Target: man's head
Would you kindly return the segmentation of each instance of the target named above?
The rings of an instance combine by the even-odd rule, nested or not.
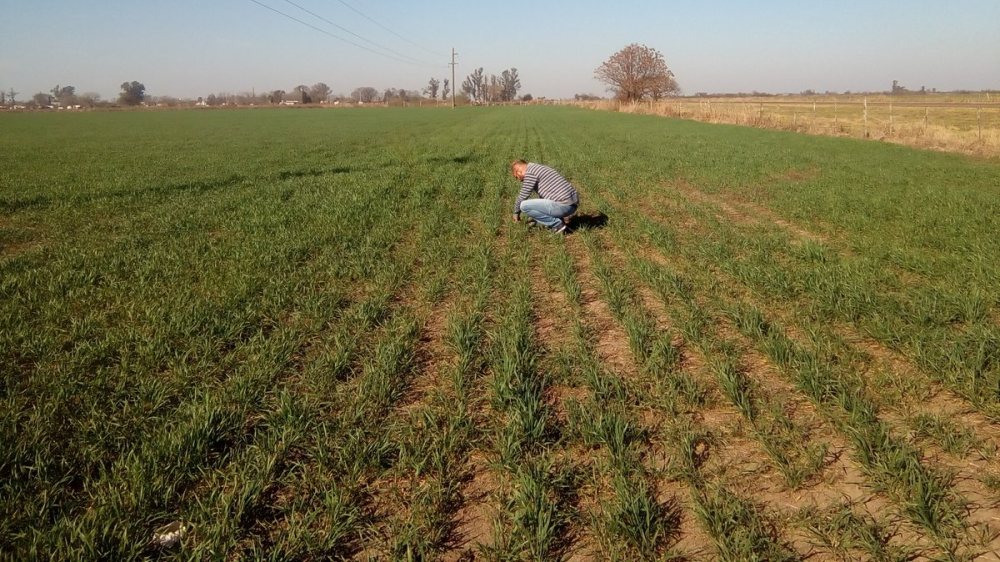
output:
[[[516,160],[511,163],[511,173],[516,179],[520,181],[524,179],[525,173],[528,163],[524,160]]]

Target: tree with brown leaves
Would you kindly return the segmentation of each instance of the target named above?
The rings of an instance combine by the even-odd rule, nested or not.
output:
[[[639,101],[647,97],[656,99],[679,92],[679,88],[672,72],[667,66],[662,54],[655,49],[643,45],[632,43],[613,55],[595,70],[595,77],[609,86],[609,90],[614,92],[618,99],[628,102]]]

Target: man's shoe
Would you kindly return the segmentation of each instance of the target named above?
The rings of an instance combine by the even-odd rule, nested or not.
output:
[[[554,233],[561,235],[569,235],[572,231],[567,224],[564,223],[554,229]]]

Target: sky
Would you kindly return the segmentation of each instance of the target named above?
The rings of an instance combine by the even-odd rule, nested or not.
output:
[[[20,91],[19,100],[61,85],[115,100],[122,82],[142,81],[149,95],[194,98],[212,93],[283,90],[324,81],[335,93],[348,94],[357,87],[423,89],[431,77],[448,78],[451,48],[457,50],[457,82],[479,67],[496,74],[514,66],[520,73],[523,94],[562,99],[580,93],[607,95],[606,86],[594,79],[594,71],[606,58],[632,42],[660,50],[685,94],[738,92],[887,91],[894,80],[911,89],[1000,89],[1000,0],[759,0],[688,0],[619,2],[519,0],[495,3],[448,0],[291,0],[139,1],[0,0],[0,89]]]

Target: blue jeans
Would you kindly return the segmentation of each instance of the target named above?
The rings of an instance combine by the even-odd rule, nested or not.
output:
[[[577,204],[565,204],[550,200],[549,199],[527,199],[521,202],[520,207],[520,211],[532,218],[538,223],[551,229],[555,229],[562,224],[562,218],[567,217],[575,213],[577,209]]]

